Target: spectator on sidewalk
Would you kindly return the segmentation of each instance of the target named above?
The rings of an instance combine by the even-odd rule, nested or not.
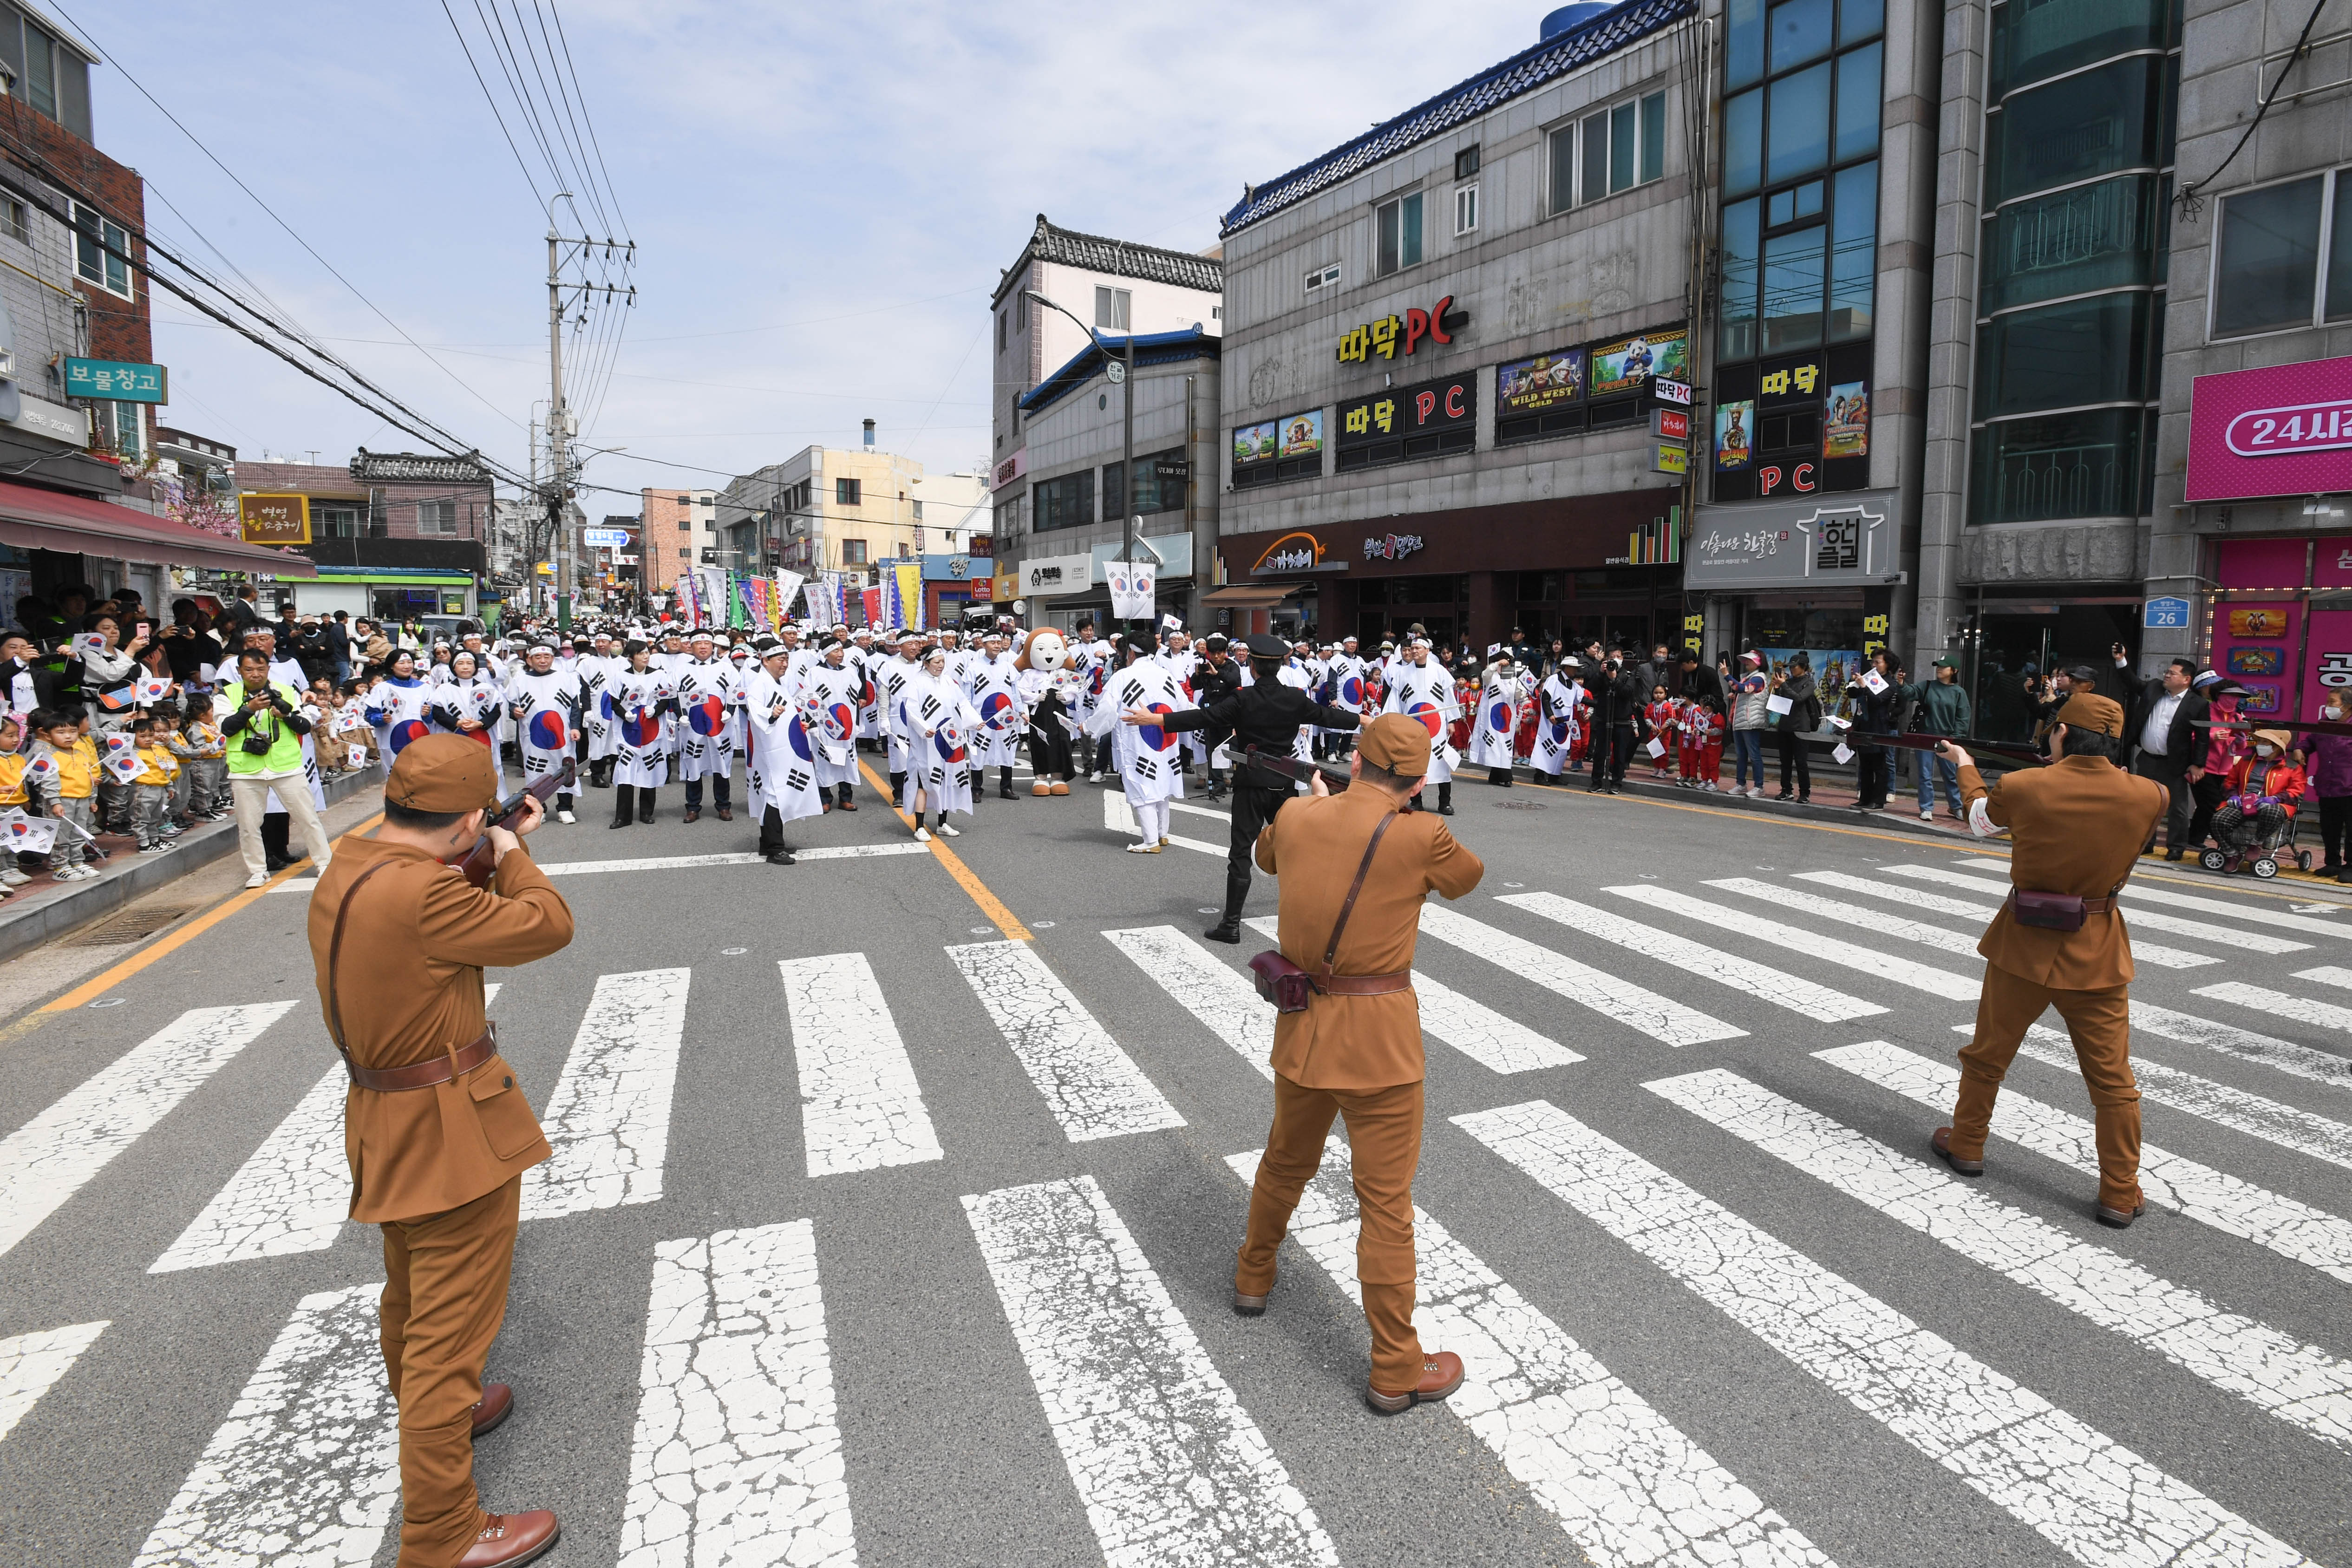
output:
[[[194,599],[184,596],[172,601],[173,622],[156,638],[168,665],[172,679],[185,690],[205,690],[217,678],[217,668],[225,651],[220,639],[212,633],[208,619]]]
[[[68,882],[95,879],[100,874],[87,864],[89,840],[95,831],[96,763],[83,741],[84,714],[77,708],[37,710],[29,721],[37,738],[26,764],[25,782],[34,814],[59,819],[60,825],[47,861],[54,880]]]
[[[1903,698],[1916,705],[1913,728],[1920,732],[1962,740],[1972,731],[1972,711],[1968,690],[1959,683],[1958,664],[1947,655],[1933,661],[1933,679],[1902,687]],[[1957,765],[1947,758],[1926,751],[1919,752],[1919,816],[1922,821],[1933,820],[1936,784],[1940,779],[1945,790],[1948,813],[1955,821],[1962,820]]]
[[[1596,702],[1588,792],[1617,793],[1630,763],[1635,742],[1635,728],[1645,692],[1636,674],[1625,668],[1622,650],[1611,650],[1588,688]]]
[[[1706,689],[1695,698],[1685,700],[1681,745],[1682,787],[1717,792],[1727,722],[1720,696]]]
[[[1726,686],[1717,671],[1704,665],[1696,648],[1686,647],[1677,658],[1678,682],[1675,689],[1685,701],[1697,700],[1710,694],[1714,696],[1719,708],[1724,706]]]
[[[1667,687],[1662,683],[1652,683],[1650,701],[1643,711],[1644,743],[1655,743],[1664,749],[1653,753],[1653,778],[1664,781],[1678,764],[1677,748],[1684,720],[1682,703],[1669,694]]]
[[[1888,652],[1882,647],[1873,652],[1866,672],[1881,683],[1874,691],[1864,676],[1858,676],[1843,689],[1853,704],[1853,729],[1867,733],[1896,733],[1905,702],[1900,682]],[[1857,749],[1857,811],[1885,810],[1887,806],[1892,785],[1893,747],[1864,744]]]
[[[2279,842],[2295,814],[2305,791],[2305,772],[2287,758],[2293,737],[2287,731],[2265,729],[2253,731],[2250,754],[2239,757],[2227,775],[2224,802],[2214,812],[2211,827],[2218,847],[2235,858]]]
[[[24,784],[28,758],[22,750],[26,730],[26,719],[0,710],[0,813],[14,808],[30,811],[30,798]],[[22,886],[31,879],[22,868],[19,856],[0,851],[0,890]]]
[[[2164,785],[2170,800],[2164,822],[2168,861],[2183,859],[2195,805],[2188,775],[2190,764],[2203,751],[2206,733],[2195,724],[2210,716],[2210,702],[2192,689],[2197,668],[2191,660],[2177,658],[2131,698],[2125,738],[2133,747],[2129,771]],[[2352,776],[2347,776],[2345,788],[2352,796]]]
[[[351,678],[352,647],[348,611],[338,610],[321,625],[322,641],[330,661],[331,678],[338,685]]]
[[[170,820],[170,808],[179,768],[178,762],[158,736],[158,720],[144,711],[133,721],[132,733],[140,769],[132,782],[132,812],[138,854],[155,854],[169,851],[180,830]]]
[[[1735,751],[1735,793],[1760,799],[1764,782],[1763,741],[1769,721],[1770,681],[1764,668],[1764,657],[1760,651],[1749,650],[1740,656],[1740,673],[1732,689],[1731,733]]]
[[[1811,787],[1808,736],[1821,726],[1822,709],[1807,651],[1793,651],[1778,686],[1778,695],[1789,703],[1788,710],[1774,717],[1780,767],[1780,800],[1808,804]],[[1795,782],[1793,797],[1791,790],[1792,770]]]
[[[2210,833],[2214,816],[2228,795],[2228,776],[2236,763],[2250,752],[2243,731],[2214,727],[2204,731],[2206,738],[2200,752],[2192,752],[2193,764],[2186,771],[2194,806],[2189,826],[2186,848],[2195,850],[2202,847]],[[2216,726],[2237,722],[2242,689],[2214,669],[2202,670],[2192,682],[2192,689],[2208,700],[2210,720]]]
[[[2313,731],[2305,733],[2296,743],[2302,752],[2311,795],[2316,799],[2324,855],[2319,875],[2333,875],[2340,882],[2352,882],[2352,861],[2347,858],[2347,833],[2352,833],[2352,735]],[[2325,697],[2319,719],[2332,724],[2352,723],[2352,703],[2342,689],[2330,689]]]
[[[273,788],[289,820],[289,834],[299,831],[316,867],[323,872],[331,854],[307,783],[300,739],[311,727],[299,689],[271,679],[269,654],[249,647],[238,657],[239,682],[223,689],[230,710],[223,724],[241,854],[248,872],[247,888],[264,887],[268,879],[262,837],[262,820]]]

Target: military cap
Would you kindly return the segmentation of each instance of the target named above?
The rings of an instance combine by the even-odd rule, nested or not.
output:
[[[1246,639],[1247,651],[1253,658],[1286,659],[1293,650],[1281,637],[1266,633],[1250,634]]]
[[[2124,732],[2124,710],[2116,701],[2090,692],[2078,692],[2071,695],[2057,715],[2057,721],[2072,729],[2078,729],[2119,738]]]
[[[1398,712],[1381,715],[1361,730],[1356,749],[1364,761],[1400,777],[1419,778],[1427,773],[1431,753],[1431,736],[1423,723]]]
[[[395,759],[384,788],[384,799],[405,809],[427,813],[459,813],[497,805],[499,777],[494,752],[463,734],[444,733],[423,736],[404,748]]]

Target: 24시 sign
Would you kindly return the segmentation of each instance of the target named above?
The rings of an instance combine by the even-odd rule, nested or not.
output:
[[[2352,356],[2200,376],[2194,379],[2186,497],[2191,502],[2352,491]]]

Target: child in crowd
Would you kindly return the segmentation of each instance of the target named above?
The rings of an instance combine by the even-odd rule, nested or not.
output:
[[[14,714],[0,713],[0,814],[13,808],[31,810],[25,778],[28,758],[21,752],[26,728]],[[31,879],[15,856],[0,853],[0,892],[24,885]]]
[[[94,816],[98,765],[94,748],[88,736],[89,718],[84,710],[78,709],[36,710],[30,721],[37,738],[24,772],[26,786],[39,815],[58,818],[61,826],[47,862],[56,881],[74,881],[96,879],[98,871],[87,864]]]
[[[155,854],[170,851],[180,829],[170,821],[169,809],[180,764],[168,748],[160,742],[158,721],[150,713],[142,713],[131,726],[140,768],[132,782],[132,810],[138,854]]]
[[[203,820],[217,820],[227,808],[226,741],[213,717],[212,700],[208,697],[193,697],[186,702],[181,733],[188,751],[185,761],[189,775],[188,801],[191,815]]]
[[[1682,705],[1669,695],[1665,685],[1654,686],[1651,700],[1642,712],[1648,739],[1664,747],[1653,757],[1653,778],[1666,779],[1676,762],[1677,746],[1683,721]]]
[[[1727,722],[1720,700],[1710,691],[1686,705],[1682,741],[1682,787],[1711,791],[1719,791],[1719,771]]]

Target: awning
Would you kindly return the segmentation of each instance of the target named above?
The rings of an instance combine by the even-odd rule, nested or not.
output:
[[[1264,608],[1280,603],[1296,592],[1300,584],[1280,584],[1250,583],[1231,584],[1213,590],[1202,596],[1202,605],[1208,606],[1248,608]]]
[[[272,574],[280,578],[310,579],[317,575],[313,563],[298,554],[246,543],[111,502],[0,481],[0,542],[16,547],[85,554],[145,563],[200,566],[215,570]]]

